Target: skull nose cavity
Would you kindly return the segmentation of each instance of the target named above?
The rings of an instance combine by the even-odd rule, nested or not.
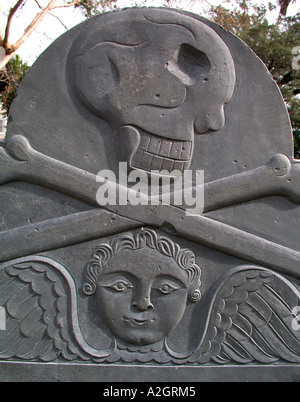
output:
[[[174,170],[179,170],[181,173],[189,167],[192,155],[193,147],[193,143],[190,141],[180,141],[172,139],[161,138],[157,136],[145,133],[143,133],[137,150],[134,155],[131,162],[132,167],[147,171],[156,170],[166,170],[170,173]]]

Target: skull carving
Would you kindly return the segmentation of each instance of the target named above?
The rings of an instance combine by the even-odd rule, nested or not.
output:
[[[233,59],[226,45],[213,29],[200,21],[187,15],[164,9],[133,9],[119,12],[118,18],[111,19],[109,14],[91,20],[76,39],[69,53],[67,65],[67,76],[70,89],[78,103],[91,113],[106,121],[113,129],[118,140],[119,160],[128,162],[130,168],[141,169],[148,172],[152,170],[164,170],[170,172],[176,169],[183,173],[190,165],[193,155],[194,135],[220,130],[225,125],[224,106],[231,99],[235,84],[235,71]]]

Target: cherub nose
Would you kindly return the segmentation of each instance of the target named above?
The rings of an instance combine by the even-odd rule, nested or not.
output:
[[[132,307],[133,307],[140,311],[147,311],[149,309],[154,308],[153,304],[151,302],[148,298],[140,298],[139,300],[135,301],[132,302]]]
[[[154,307],[151,301],[150,296],[151,289],[140,289],[140,290],[134,297],[132,301],[132,307],[133,307],[140,311],[145,311]]]

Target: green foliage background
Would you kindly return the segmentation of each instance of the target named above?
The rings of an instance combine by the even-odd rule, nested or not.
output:
[[[292,17],[285,17],[279,16],[278,20],[274,23],[269,23],[267,19],[268,12],[272,11],[275,6],[270,3],[268,7],[261,5],[253,5],[251,1],[246,0],[242,1],[227,2],[236,4],[233,11],[221,6],[211,8],[210,15],[213,20],[232,32],[246,42],[249,46],[260,58],[264,62],[274,79],[277,83],[282,93],[288,109],[293,129],[294,141],[295,148],[294,153],[296,158],[300,158],[300,64],[298,70],[293,69],[293,50],[296,46],[300,46],[300,12]]]
[[[0,73],[0,102],[4,111],[4,115],[8,116],[11,104],[16,95],[17,90],[20,84],[26,73],[30,67],[24,62],[21,59],[17,54],[13,59],[10,60],[6,66],[5,70]]]

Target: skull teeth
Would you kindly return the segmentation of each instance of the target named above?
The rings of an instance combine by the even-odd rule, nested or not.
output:
[[[131,164],[133,167],[148,171],[155,170],[166,170],[170,172],[174,170],[178,170],[182,172],[188,168],[190,163],[192,151],[192,142],[188,141],[179,141],[159,138],[155,136],[145,134],[141,136],[139,147],[132,159]]]

